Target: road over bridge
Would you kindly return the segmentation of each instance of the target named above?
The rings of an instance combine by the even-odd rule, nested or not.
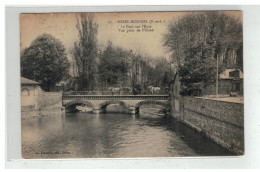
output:
[[[127,108],[129,113],[134,114],[139,113],[139,109],[141,105],[148,104],[155,104],[163,106],[167,111],[169,108],[169,96],[167,95],[63,95],[63,99],[62,101],[63,105],[66,109],[67,110],[71,109],[76,108],[76,106],[82,105],[90,107],[93,109],[93,113],[96,113],[105,112],[107,106],[111,104],[118,104],[123,106]]]

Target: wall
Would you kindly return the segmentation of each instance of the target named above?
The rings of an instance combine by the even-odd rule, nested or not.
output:
[[[33,107],[35,106],[35,102],[37,98],[39,89],[37,88],[40,86],[34,85],[23,85],[25,84],[21,85],[21,106],[25,108],[31,107],[29,106]],[[28,107],[26,107],[27,105]]]
[[[218,91],[218,93],[219,97],[223,97],[230,96],[230,92],[232,87],[232,85],[230,81],[231,80],[219,80]],[[215,97],[216,95],[216,85],[214,84],[212,85],[211,85],[207,87],[202,90],[202,95],[211,97]]]
[[[62,92],[43,92],[43,93],[38,95],[37,100],[37,105],[38,103],[37,109],[43,109],[55,107],[61,107],[62,105]]]
[[[199,132],[203,133],[217,143],[221,145],[231,151],[240,155],[244,154],[244,111],[243,104],[227,102],[205,99],[199,98],[185,97],[180,98],[171,98],[171,112],[173,117],[195,129]]]
[[[22,85],[21,88],[21,118],[36,117],[50,115],[63,113],[62,102],[62,92],[43,92],[39,86],[35,85]],[[26,89],[30,91],[28,95],[26,95],[26,91],[22,91]]]
[[[219,80],[218,87],[218,94],[220,97],[229,96],[230,96],[230,93],[235,91],[236,92],[237,92],[239,96],[242,96],[243,94],[243,79],[235,80],[225,79],[221,79],[223,80]],[[216,94],[216,85],[214,84],[207,87],[202,90],[202,95],[206,95],[210,97],[212,96],[213,98]],[[238,83],[240,88],[241,89],[237,90],[234,88],[234,84],[237,83]]]

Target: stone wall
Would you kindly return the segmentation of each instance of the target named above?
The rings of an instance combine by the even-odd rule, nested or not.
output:
[[[200,132],[201,132],[214,141],[219,144],[231,151],[238,154],[244,154],[244,108],[243,104],[213,100],[206,99],[200,98],[184,97],[182,98],[172,98],[171,102],[172,116],[173,116],[180,121],[190,126]]]
[[[60,114],[64,114],[65,111],[63,107],[62,106],[62,92],[42,92],[36,96],[35,106],[21,106],[21,116],[22,118],[35,117],[45,116],[52,115]]]
[[[43,109],[54,107],[62,107],[62,92],[43,92],[42,94],[38,95],[37,100],[38,104],[37,102],[38,108]]]

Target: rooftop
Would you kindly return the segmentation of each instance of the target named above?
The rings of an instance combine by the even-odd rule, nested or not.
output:
[[[41,84],[37,82],[23,77],[21,77],[21,84],[30,84],[34,85]]]
[[[65,81],[61,81],[54,86],[63,86],[67,84],[67,82]]]
[[[219,75],[220,79],[233,79],[238,78],[243,79],[243,74],[241,70],[239,69],[226,69]],[[237,74],[233,75],[235,74],[233,73],[237,71],[238,72],[236,77],[235,75]]]

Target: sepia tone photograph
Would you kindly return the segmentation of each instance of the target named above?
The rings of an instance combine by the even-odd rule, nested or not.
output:
[[[142,158],[165,157],[238,156],[244,155],[244,110],[243,65],[243,11],[184,11],[182,12],[108,12],[78,13],[28,13],[20,14],[21,111],[22,158],[28,159],[87,158]]]

